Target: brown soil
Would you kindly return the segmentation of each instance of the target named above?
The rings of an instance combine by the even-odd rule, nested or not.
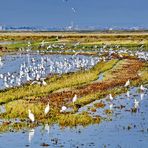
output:
[[[135,80],[139,78],[138,74],[137,76],[138,71],[142,66],[143,65],[142,62],[134,59],[127,59],[125,63],[121,65],[121,64],[117,66],[111,70],[110,71],[111,75],[110,79],[105,80],[101,82],[96,82],[82,86],[76,88],[76,89],[59,92],[52,93],[49,95],[45,97],[41,97],[40,100],[41,102],[46,103],[47,103],[49,99],[52,106],[53,105],[55,107],[60,107],[62,104],[63,106],[65,102],[71,102],[73,96],[76,94],[80,97],[87,95],[91,93],[95,93],[95,92],[107,90],[113,88],[117,86],[124,86],[125,82],[129,79],[131,80]]]

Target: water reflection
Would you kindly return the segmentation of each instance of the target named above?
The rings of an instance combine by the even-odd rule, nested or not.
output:
[[[141,101],[142,101],[144,97],[144,93],[141,93],[140,96]]]
[[[49,135],[50,127],[48,124],[45,124],[45,130]]]
[[[130,92],[128,91],[127,90],[127,94],[126,94],[129,100],[130,96]]]
[[[28,140],[30,144],[33,138],[35,133],[35,129],[30,129],[28,135]]]
[[[0,135],[1,144],[0,142],[0,147],[6,148],[10,148],[15,147],[15,148],[26,147],[28,140],[30,147],[40,148],[41,146],[60,147],[67,147],[65,148],[73,147],[71,148],[80,147],[84,148],[88,147],[92,148],[93,147],[103,147],[105,146],[113,148],[116,147],[148,147],[147,141],[148,137],[147,133],[148,113],[147,107],[148,105],[148,91],[144,91],[143,93],[138,93],[138,88],[133,88],[129,89],[130,95],[130,99],[127,99],[127,93],[122,94],[118,96],[114,96],[113,101],[107,101],[107,99],[98,100],[86,106],[79,109],[79,112],[83,111],[88,109],[88,107],[94,106],[94,103],[98,103],[101,101],[107,105],[103,108],[97,108],[97,111],[92,116],[99,115],[112,120],[110,121],[106,120],[101,122],[99,125],[90,125],[87,127],[83,127],[79,126],[75,128],[69,129],[71,128],[62,128],[57,125],[54,125],[49,128],[49,125],[47,124],[43,127],[38,127],[29,131],[29,137],[26,141],[28,134],[22,134],[22,132],[14,133],[8,133]],[[137,106],[139,110],[138,112],[132,112],[132,108],[136,105],[135,100],[139,102]],[[106,109],[112,109],[112,115],[108,117],[104,112]],[[42,134],[41,129],[47,131]],[[141,94],[143,99],[141,101]],[[110,105],[114,107],[110,108]]]
[[[0,114],[3,113],[7,112],[6,111],[6,109],[4,105],[0,105]]]

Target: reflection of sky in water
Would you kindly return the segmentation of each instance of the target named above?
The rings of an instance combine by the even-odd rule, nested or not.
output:
[[[4,105],[0,105],[0,113],[5,113],[6,111],[5,106]]]
[[[143,147],[148,147],[148,142],[147,144],[148,136],[148,109],[147,111],[148,105],[148,92],[145,93],[141,101],[141,94],[137,92],[137,88],[132,88],[130,91],[130,96],[128,99],[126,93],[116,97],[113,101],[113,111],[114,111],[113,116],[108,118],[112,118],[112,121],[103,121],[98,125],[91,125],[85,128],[79,127],[71,129],[69,128],[62,129],[57,125],[49,127],[47,125],[44,127],[39,127],[34,130],[22,132],[10,133],[1,134],[0,137],[0,147],[5,148],[13,148],[11,147],[20,148],[24,148],[28,145],[33,148],[40,148],[42,143],[46,143],[50,145],[49,147],[58,147],[62,146],[65,148],[80,147],[84,148],[91,147],[89,148],[104,147],[104,146],[113,148],[118,147],[132,147],[136,148]],[[134,103],[134,99],[140,100],[139,112],[135,113],[130,113],[132,112],[126,111],[132,108]],[[121,105],[125,105],[126,107],[122,109],[114,108]],[[94,114],[99,114],[102,109],[97,109],[97,112]],[[110,102],[107,102],[106,110],[109,106]],[[132,128],[128,130],[128,126]],[[31,142],[27,141],[31,138]]]
[[[70,64],[72,63],[73,65],[73,60],[76,59],[81,59],[79,60],[85,59],[86,61],[86,59],[91,61],[91,59],[94,59],[96,63],[97,60],[98,59],[91,56],[78,55],[74,57],[75,56],[69,55],[55,55],[57,54],[49,55],[32,54],[31,55],[27,54],[23,54],[25,55],[8,55],[4,57],[2,57],[3,63],[4,63],[3,67],[0,68],[1,72],[1,73],[5,73],[8,72],[13,73],[19,70],[21,64],[25,63],[24,62],[28,64],[29,66],[31,63],[31,59],[34,58],[36,63],[36,64],[40,64],[41,60],[41,57],[46,59],[47,57],[48,61],[46,66],[48,66],[46,67],[51,66],[47,64],[49,63],[50,65],[52,60],[52,62],[61,62],[59,61],[63,62],[66,58]],[[86,64],[86,66],[90,67],[91,65],[91,64],[89,61],[87,66]],[[75,68],[74,66],[71,70],[71,71],[75,70]]]

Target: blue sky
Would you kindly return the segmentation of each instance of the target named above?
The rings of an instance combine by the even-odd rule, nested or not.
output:
[[[70,25],[72,21],[76,25],[83,27],[86,26],[109,27],[114,27],[112,26],[121,27],[126,27],[137,26],[148,27],[148,0],[69,0],[66,2],[63,0],[0,0],[0,25],[11,25],[20,26],[24,25],[29,26],[35,26],[62,27]]]

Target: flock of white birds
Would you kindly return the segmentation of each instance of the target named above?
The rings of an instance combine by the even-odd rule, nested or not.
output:
[[[22,63],[20,63],[19,71],[10,73],[9,71],[6,73],[0,73],[0,80],[4,80],[3,81],[4,88],[8,88],[16,86],[21,86],[23,83],[25,78],[25,82],[31,81],[30,85],[37,84],[42,85],[44,86],[48,84],[45,81],[47,75],[53,73],[59,74],[59,75],[73,71],[81,69],[87,69],[94,66],[96,64],[100,61],[104,61],[109,60],[111,59],[113,54],[117,54],[122,58],[124,54],[128,54],[130,56],[135,56],[140,59],[147,61],[148,59],[148,52],[143,51],[142,48],[138,51],[134,50],[132,51],[125,48],[121,48],[118,46],[116,46],[116,49],[110,48],[108,49],[106,45],[101,48],[99,48],[96,46],[94,46],[94,51],[98,53],[98,56],[94,57],[90,57],[90,59],[81,57],[81,58],[77,55],[80,53],[85,51],[83,50],[85,47],[81,50],[77,51],[69,49],[68,53],[70,50],[75,53],[69,59],[65,58],[61,61],[57,59],[54,59],[54,60],[47,56],[43,57],[41,55],[40,59],[35,59],[33,56],[31,59],[31,44],[32,43],[28,42],[28,46],[26,50],[27,52],[27,62],[25,61]],[[63,48],[65,48],[65,44],[61,45],[48,45],[47,50],[52,53],[54,48],[60,48],[60,54]],[[29,113],[28,115],[29,119],[33,122],[35,121],[35,117],[29,108]],[[45,115],[47,115],[50,110],[50,108],[49,103],[48,103],[44,111]],[[2,69],[4,65],[3,60],[0,56],[0,69]],[[67,107],[66,106],[62,106],[60,111],[61,113],[66,111]],[[129,87],[130,85],[130,80],[129,80],[125,83],[124,87]],[[44,40],[40,43],[41,47],[45,47],[46,42]],[[139,103],[136,99],[134,103],[134,107],[137,108]],[[77,100],[77,95],[75,95],[72,100],[74,104]],[[142,84],[140,88],[142,92],[143,91],[146,90],[145,89]],[[109,94],[109,97],[112,102],[113,98],[111,94]],[[79,46],[79,42],[74,46]],[[112,108],[112,104],[110,104],[110,109]],[[104,56],[105,53],[107,53],[107,56]]]
[[[2,59],[1,57],[0,62],[1,64],[0,69],[8,69],[2,73],[0,73],[0,82],[1,82],[3,86],[2,88],[10,88],[16,86],[21,86],[24,82],[28,82],[31,81],[31,85],[36,84],[43,85],[47,85],[47,83],[45,81],[46,76],[47,76],[50,74],[57,74],[61,75],[61,74],[70,72],[74,72],[81,69],[87,69],[92,67],[97,63],[99,62],[99,58],[95,57],[92,58],[87,56],[79,56],[75,55],[73,56],[69,56],[63,55],[60,57],[53,55],[53,57],[50,55],[41,55],[34,55],[36,56],[28,54],[26,55],[22,55],[21,57],[17,57],[16,55],[16,59],[18,58],[22,59],[23,58],[28,58],[23,60],[25,61],[20,61],[18,69],[15,70],[17,71],[12,70],[12,72],[8,70],[12,67],[5,67],[5,63],[3,63]],[[11,63],[14,64],[15,59],[13,57]],[[5,60],[4,62],[8,62],[10,61]],[[11,58],[11,57],[12,56],[8,57]]]
[[[79,53],[84,52],[83,50],[80,50],[76,52],[75,50],[70,50],[74,52],[74,55],[69,58],[65,58],[61,60],[57,60],[59,59],[57,56],[57,59],[53,59],[47,56],[45,57],[40,57],[40,59],[35,59],[33,56],[32,59],[30,54],[31,50],[31,44],[32,43],[28,42],[28,47],[24,50],[27,51],[27,62],[23,61],[20,65],[19,71],[18,71],[11,73],[8,69],[7,73],[0,73],[0,80],[3,80],[3,88],[9,88],[22,85],[25,82],[32,81],[31,85],[32,84],[48,85],[45,81],[45,77],[49,74],[61,74],[71,72],[73,72],[80,69],[87,69],[92,67],[97,63],[100,61],[104,61],[109,60],[111,59],[113,54],[117,54],[122,58],[124,54],[128,54],[130,56],[135,56],[140,59],[147,61],[148,59],[148,52],[144,51],[143,52],[142,46],[139,51],[135,50],[132,51],[125,48],[122,48],[118,46],[117,45],[115,49],[111,48],[108,49],[106,44],[101,48],[96,47],[98,46],[94,46],[94,51],[98,53],[97,57],[90,56],[86,57],[88,58],[80,57]],[[65,44],[61,45],[48,45],[47,49],[51,48],[52,49],[47,52],[52,52],[54,47],[60,49],[60,54],[65,47]],[[0,69],[2,69],[4,65],[3,60],[0,56]],[[44,40],[40,43],[42,47],[44,47],[46,43]],[[76,42],[76,46],[79,46],[78,42],[77,44]]]

